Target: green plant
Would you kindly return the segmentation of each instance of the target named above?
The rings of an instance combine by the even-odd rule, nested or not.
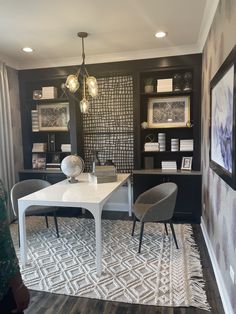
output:
[[[153,85],[153,78],[147,78],[144,80],[145,84],[146,85]]]

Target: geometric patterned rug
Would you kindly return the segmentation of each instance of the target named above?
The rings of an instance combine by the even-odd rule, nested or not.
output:
[[[204,289],[204,283],[199,253],[192,234],[192,229],[190,225],[174,224],[179,250],[175,246],[171,231],[166,236],[163,224],[153,223],[145,223],[141,253],[137,254],[139,239],[139,223],[136,224],[136,231],[133,237],[131,236],[132,222],[122,220],[102,220],[103,253],[102,264],[103,270],[100,278],[96,275],[95,258],[95,225],[93,219],[79,218],[58,218],[60,238],[56,238],[54,223],[51,219],[49,229],[46,228],[44,217],[26,217],[29,264],[25,267],[21,267],[21,272],[25,283],[29,289],[68,295],[131,303],[162,306],[183,307],[193,306],[206,310],[210,310]],[[18,258],[19,253],[16,224],[11,224],[11,231]]]

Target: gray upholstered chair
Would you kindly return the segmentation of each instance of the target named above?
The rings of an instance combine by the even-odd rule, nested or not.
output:
[[[11,190],[11,200],[12,208],[16,217],[18,218],[18,199],[32,193],[47,187],[51,185],[48,181],[37,179],[31,179],[27,180],[21,181],[15,184]],[[34,205],[36,206],[31,206],[27,208],[26,212],[26,216],[45,216],[46,223],[47,229],[48,227],[48,218],[47,216],[52,214],[54,218],[54,220],[56,231],[57,237],[59,237],[58,226],[56,212],[59,209],[56,207],[42,206]],[[18,235],[19,233],[19,225],[18,227]]]
[[[139,195],[135,202],[133,206],[133,210],[134,218],[133,222],[132,237],[134,233],[135,225],[137,220],[141,222],[140,238],[139,243],[139,248],[138,252],[140,253],[141,249],[142,240],[144,225],[145,222],[161,222],[165,224],[165,229],[167,234],[168,234],[166,222],[170,224],[177,250],[178,246],[174,229],[172,222],[172,219],[175,207],[177,195],[178,188],[176,184],[171,182],[167,182],[156,186],[146,191]]]

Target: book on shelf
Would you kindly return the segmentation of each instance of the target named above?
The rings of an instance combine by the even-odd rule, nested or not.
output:
[[[145,143],[144,146],[144,150],[145,152],[152,151],[158,151],[160,150],[160,146],[158,142],[148,142],[150,143]]]
[[[47,143],[33,143],[32,152],[46,152],[47,150]]]
[[[193,139],[187,139],[185,140],[180,140],[180,151],[193,151],[194,146],[194,142]]]
[[[34,153],[33,155],[32,153],[32,169],[33,169],[37,170],[42,169],[44,170],[46,167],[46,156],[43,154],[38,154]]]
[[[46,170],[60,170],[60,163],[46,163]]]
[[[31,116],[32,128],[32,132],[39,132],[39,127],[38,114],[38,110],[31,110]]]
[[[64,152],[71,152],[71,144],[61,144],[61,151]]]
[[[176,161],[163,161],[161,162],[162,170],[177,170],[177,165]]]

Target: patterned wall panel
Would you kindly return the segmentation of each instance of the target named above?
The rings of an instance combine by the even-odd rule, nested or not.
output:
[[[210,82],[219,68],[226,58],[235,44],[236,14],[236,0],[220,0],[204,49],[203,55],[202,92],[202,147],[204,147],[202,157],[203,183],[203,202],[205,205],[205,211],[203,211],[203,218],[206,225],[208,233],[224,282],[229,298],[232,307],[233,313],[236,313],[236,281],[233,283],[230,277],[230,265],[236,272],[236,191],[232,190],[214,171],[209,168],[209,127],[210,105]]]
[[[133,150],[134,146],[133,125],[133,80],[131,76],[114,76],[108,77],[98,78],[99,96],[95,99],[91,100],[91,108],[89,114],[83,116],[84,147],[86,171],[91,171],[94,150],[99,151],[98,155],[102,164],[108,159],[112,159],[116,166],[118,172],[130,172],[133,168]]]

